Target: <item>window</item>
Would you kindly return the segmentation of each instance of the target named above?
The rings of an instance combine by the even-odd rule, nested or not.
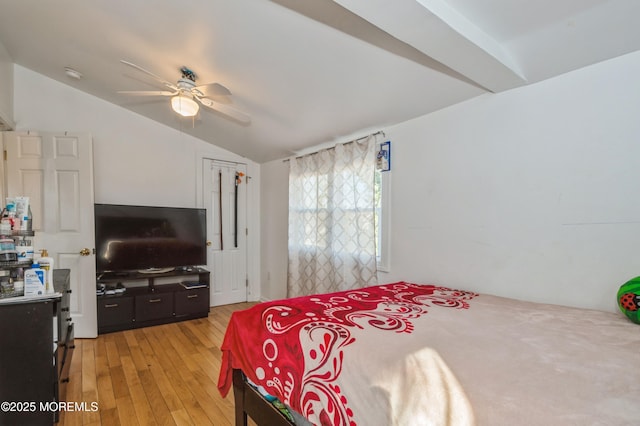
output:
[[[334,148],[291,160],[289,182],[289,254],[288,297],[318,293],[325,293],[365,287],[376,283],[377,260],[375,222],[373,166],[376,147],[372,137],[363,142],[356,142],[339,145]]]
[[[371,197],[363,197],[362,194],[366,193],[372,187],[349,171],[343,171],[338,174],[337,181],[352,183],[353,187],[345,193],[339,191],[326,189],[331,187],[329,175],[325,173],[319,174],[307,173],[299,176],[299,182],[306,196],[301,198],[297,205],[290,205],[290,211],[301,218],[304,227],[303,240],[298,243],[310,250],[318,249],[322,250],[329,249],[336,254],[350,254],[357,253],[359,249],[355,239],[335,241],[335,233],[340,232],[355,236],[359,235],[357,228],[368,226],[371,231],[371,235],[376,234],[376,251],[378,247],[377,232],[370,228],[371,218]],[[374,224],[377,224],[379,215],[377,207],[374,213]],[[331,228],[336,225],[336,219],[341,225],[336,229]],[[376,191],[381,191],[380,185],[376,185]],[[381,180],[376,173],[376,182]]]
[[[298,206],[296,212],[304,217],[306,236],[302,244],[310,248],[315,247],[324,249],[330,245],[328,238],[331,233],[323,222],[317,220],[316,215],[320,214],[322,216],[328,215],[329,206],[334,204],[329,200],[326,192],[322,192],[318,189],[327,186],[328,176],[323,174],[315,175],[302,176],[302,185],[308,194],[317,194],[318,198],[307,197],[302,200],[302,206]],[[390,173],[376,170],[374,185],[374,207],[375,247],[376,251],[377,269],[384,272],[389,272],[390,262],[389,250],[390,242]],[[361,210],[358,202],[349,197],[340,200],[338,207],[349,216],[357,216]],[[341,245],[338,251],[348,251],[352,248]],[[348,174],[343,172],[344,180],[348,179]],[[358,220],[351,219],[351,223],[358,223]]]

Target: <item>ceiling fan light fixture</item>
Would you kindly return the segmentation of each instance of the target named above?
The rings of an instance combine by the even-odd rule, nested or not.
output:
[[[199,105],[192,98],[181,93],[171,98],[171,103],[172,107],[175,112],[185,117],[190,117],[194,116],[198,113],[199,109]]]

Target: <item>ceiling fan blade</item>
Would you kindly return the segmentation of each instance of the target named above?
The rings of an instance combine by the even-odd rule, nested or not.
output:
[[[202,85],[194,87],[193,89],[203,93],[203,96],[230,96],[231,94],[230,90],[224,86],[218,83],[209,83],[211,84]]]
[[[243,124],[249,124],[251,121],[251,117],[247,114],[232,107],[228,105],[220,103],[204,97],[196,97],[203,105],[221,113],[228,116],[237,121]]]
[[[169,91],[118,91],[117,93],[129,95],[144,96],[172,96],[178,94],[178,91],[171,92]]]
[[[133,63],[124,60],[120,60],[123,64],[127,65],[136,69],[152,77],[167,87],[173,89],[173,90],[177,90],[177,89],[176,85],[170,82],[143,68]]]

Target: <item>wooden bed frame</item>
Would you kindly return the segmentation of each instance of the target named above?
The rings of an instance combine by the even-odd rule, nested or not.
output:
[[[292,426],[292,423],[270,403],[266,400],[250,385],[246,382],[244,373],[238,369],[233,369],[233,387],[235,407],[235,426],[247,426],[247,415],[259,426]]]

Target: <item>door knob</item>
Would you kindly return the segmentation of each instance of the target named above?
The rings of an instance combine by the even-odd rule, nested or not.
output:
[[[206,241],[206,246],[209,247],[213,244],[212,243],[211,241]]]
[[[91,254],[91,250],[88,248],[84,248],[78,253],[82,256],[89,256]]]

